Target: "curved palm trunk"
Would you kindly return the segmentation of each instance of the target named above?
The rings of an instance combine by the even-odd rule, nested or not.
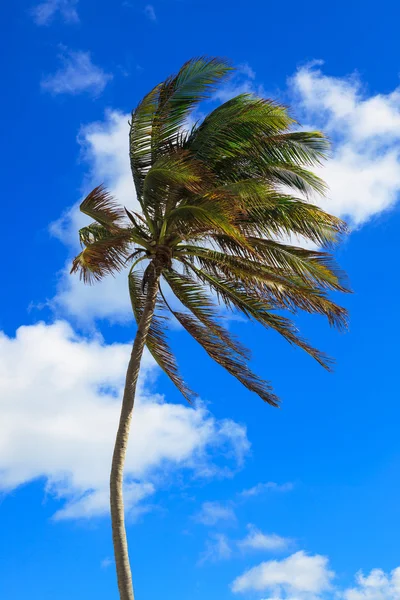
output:
[[[135,394],[142,356],[148,332],[154,312],[157,295],[159,275],[155,267],[153,275],[149,277],[146,299],[142,315],[140,319],[132,350],[127,372],[119,424],[114,449],[110,478],[110,500],[113,544],[120,600],[134,600],[134,595],[125,526],[123,494],[123,474],[131,421],[134,405]]]

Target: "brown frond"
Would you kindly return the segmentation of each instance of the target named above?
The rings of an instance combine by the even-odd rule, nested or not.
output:
[[[84,283],[92,284],[97,281],[110,274],[113,275],[123,269],[129,256],[129,250],[130,244],[129,233],[125,232],[119,235],[113,235],[107,238],[96,241],[90,244],[74,259],[72,264],[71,273],[78,272]]]
[[[90,192],[80,205],[80,211],[89,216],[104,226],[110,229],[117,229],[122,225],[125,214],[123,207],[119,206],[109,192],[105,188],[103,185],[99,185]]]
[[[167,325],[167,317],[161,313],[162,307],[158,302],[158,308],[152,319],[146,342],[146,344],[155,361],[171,380],[188,402],[192,402],[196,398],[196,394],[190,389],[180,375],[176,360],[167,342],[165,332]],[[145,295],[142,290],[142,278],[134,271],[129,274],[129,291],[132,307],[136,321],[139,322],[143,309],[145,301]]]

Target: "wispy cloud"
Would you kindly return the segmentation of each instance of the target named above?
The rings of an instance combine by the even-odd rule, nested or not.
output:
[[[105,569],[111,566],[113,563],[114,562],[111,558],[107,557],[101,561],[101,566],[104,570]]]
[[[276,534],[265,534],[249,523],[248,528],[249,532],[245,538],[237,542],[238,547],[243,551],[251,550],[280,551],[286,549],[290,544],[292,540],[280,536]]]
[[[55,95],[62,94],[68,94],[75,95],[86,92],[96,96],[102,92],[107,84],[112,78],[111,74],[105,72],[102,68],[97,66],[93,63],[89,52],[79,51],[69,51],[65,50],[59,57],[62,65],[55,73],[46,76],[42,79],[41,88]]]
[[[255,496],[259,495],[268,491],[281,492],[287,492],[293,490],[294,484],[290,482],[279,484],[275,482],[266,482],[264,483],[260,483],[250,488],[241,491],[239,494],[241,497],[246,498]]]
[[[218,533],[210,536],[206,543],[206,547],[204,551],[200,556],[198,563],[199,566],[207,562],[216,562],[229,559],[232,555],[232,549],[230,543],[228,539],[224,534]]]
[[[152,21],[156,21],[157,19],[155,11],[154,6],[150,4],[147,4],[144,10],[144,14]]]
[[[200,511],[194,517],[197,522],[208,526],[212,526],[222,521],[228,522],[231,521],[231,522],[236,520],[236,516],[234,511],[232,507],[228,505],[224,505],[218,502],[205,502],[202,506]]]
[[[49,25],[58,14],[64,22],[68,24],[79,23],[79,18],[76,7],[78,3],[78,0],[46,0],[33,8],[31,12],[32,15],[36,24],[40,26]]]

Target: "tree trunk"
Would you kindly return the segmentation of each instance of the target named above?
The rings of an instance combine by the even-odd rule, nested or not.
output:
[[[153,262],[154,270],[149,277],[147,284],[147,293],[144,307],[138,326],[127,371],[119,424],[114,449],[110,478],[110,499],[112,530],[113,544],[120,600],[134,600],[134,595],[125,526],[123,494],[123,473],[134,403],[136,387],[139,373],[141,360],[147,336],[155,308],[158,288],[159,274]]]

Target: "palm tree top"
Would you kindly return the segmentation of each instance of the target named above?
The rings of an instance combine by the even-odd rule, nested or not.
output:
[[[140,213],[119,206],[103,186],[96,187],[81,204],[81,210],[94,221],[79,232],[83,250],[73,261],[72,272],[78,271],[85,283],[92,283],[129,265],[129,291],[135,317],[138,322],[144,309],[148,281],[156,276],[159,287],[157,306],[147,338],[147,345],[155,360],[189,401],[194,395],[180,375],[165,335],[165,316],[171,313],[214,360],[265,401],[276,406],[279,402],[269,383],[252,372],[249,366],[249,352],[221,323],[218,303],[276,331],[292,344],[299,346],[328,369],[330,360],[300,336],[292,320],[282,314],[282,308],[294,313],[300,310],[324,315],[330,324],[340,328],[346,327],[346,310],[329,299],[329,291],[347,291],[343,275],[328,250],[346,230],[345,223],[312,202],[313,195],[324,194],[325,183],[311,171],[327,157],[329,142],[320,131],[298,131],[298,125],[285,107],[276,102],[249,94],[241,94],[219,106],[201,121],[190,127],[188,118],[200,102],[210,97],[231,71],[230,65],[223,59],[202,57],[188,61],[177,74],[157,85],[140,103],[132,113],[130,124],[130,162]],[[326,250],[311,250],[289,244],[290,236],[299,236]],[[165,281],[183,309],[172,309],[163,292]]]

